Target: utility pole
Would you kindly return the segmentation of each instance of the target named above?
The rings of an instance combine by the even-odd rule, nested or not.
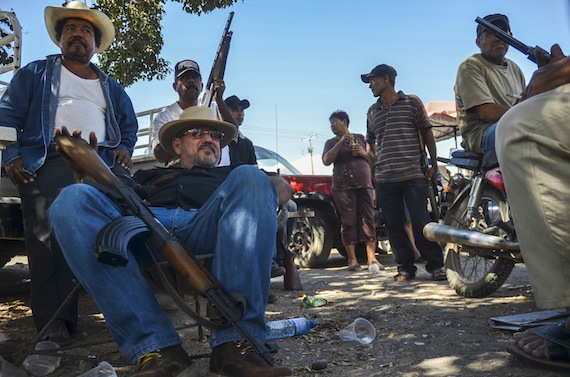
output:
[[[304,141],[308,141],[309,146],[308,147],[308,152],[310,156],[311,168],[311,174],[314,175],[313,155],[312,139],[313,139],[317,136],[313,134],[314,135],[311,135],[307,138],[301,140]]]

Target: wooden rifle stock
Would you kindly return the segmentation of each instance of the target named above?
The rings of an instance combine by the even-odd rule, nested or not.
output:
[[[172,236],[156,218],[134,190],[118,178],[103,161],[92,147],[81,138],[64,135],[56,135],[54,139],[61,153],[73,169],[77,169],[77,173],[83,173],[98,183],[109,189],[118,196],[131,214],[140,218],[148,228],[151,243],[179,274],[183,276],[198,293],[208,298],[228,322],[235,327],[238,331],[251,345],[271,366],[274,362],[268,347],[249,334],[248,330],[240,322],[243,315],[243,304],[238,302],[221,287],[212,276],[208,270]]]
[[[217,50],[207,83],[206,84],[202,98],[201,105],[209,107],[212,101],[214,92],[214,82],[219,79],[223,79],[224,77],[227,60],[229,52],[230,44],[233,33],[229,29],[233,18],[234,12],[230,12],[225,26],[223,31],[221,40]]]

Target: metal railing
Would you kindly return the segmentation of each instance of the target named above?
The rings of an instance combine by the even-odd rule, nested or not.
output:
[[[164,107],[160,107],[136,113],[138,123],[139,127],[137,133],[137,142],[134,149],[133,156],[133,163],[155,162],[151,144],[152,142],[151,138],[153,129],[153,122],[156,115],[164,109]]]

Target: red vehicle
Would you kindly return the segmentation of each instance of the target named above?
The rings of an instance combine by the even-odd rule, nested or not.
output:
[[[297,219],[291,236],[290,249],[298,254],[297,261],[302,267],[318,267],[326,263],[332,248],[336,248],[340,254],[346,257],[346,252],[341,242],[340,233],[341,220],[332,193],[332,175],[303,175],[287,161],[276,153],[267,149],[256,146],[256,153],[259,166],[264,170],[278,172],[289,182],[295,191],[293,198],[301,212],[308,210],[314,212],[314,216]],[[379,241],[386,241],[387,237],[380,212],[375,210],[376,230]],[[357,256],[366,257],[364,245],[357,245]]]

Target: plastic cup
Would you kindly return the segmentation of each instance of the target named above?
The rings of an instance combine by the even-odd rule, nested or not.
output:
[[[27,375],[24,370],[20,369],[14,365],[8,362],[1,357],[0,358],[0,377],[27,377]]]
[[[55,371],[59,367],[61,358],[59,356],[55,356],[40,354],[31,354],[25,358],[22,364],[27,372],[35,376],[45,376]],[[34,350],[39,351],[56,350],[61,347],[56,343],[51,341],[42,341],[35,344]]]
[[[363,318],[357,318],[350,325],[339,331],[339,337],[344,341],[356,341],[362,344],[368,344],[372,342],[376,336],[376,332],[374,326],[367,320]]]

